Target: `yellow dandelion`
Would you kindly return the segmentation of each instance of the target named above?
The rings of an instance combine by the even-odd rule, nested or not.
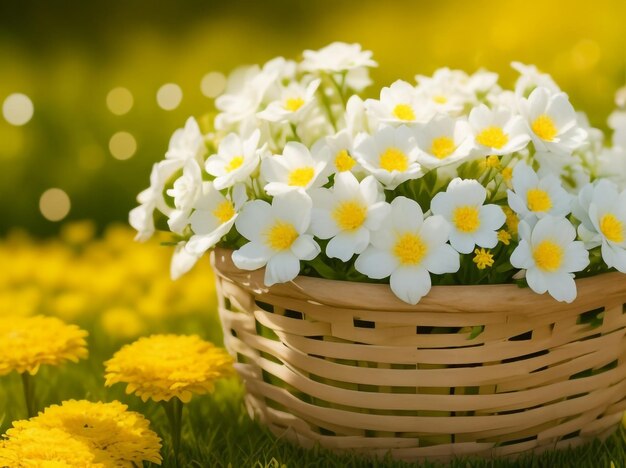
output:
[[[490,251],[483,248],[475,249],[474,253],[475,257],[473,258],[473,262],[476,263],[477,268],[482,270],[487,267],[491,267],[494,263],[493,256]]]
[[[510,233],[503,229],[499,231],[498,232],[497,237],[499,242],[503,243],[503,244],[508,246],[512,237]]]
[[[108,403],[70,400],[58,405],[52,405],[35,417],[25,421],[18,421],[8,433],[9,437],[18,437],[20,432],[32,428],[41,428],[53,430],[61,430],[87,447],[94,457],[94,461],[105,466],[141,466],[143,461],[149,461],[157,464],[161,463],[160,449],[161,445],[159,437],[149,427],[149,421],[141,414],[127,410],[127,406],[117,401]]]
[[[63,430],[36,426],[32,426],[21,429],[9,429],[0,444],[0,466],[15,468],[29,467],[62,468],[107,468],[104,464],[96,462],[95,457],[86,444],[74,438]]]
[[[204,394],[212,391],[216,380],[233,373],[232,359],[224,349],[217,347],[195,335],[154,335],[149,337],[145,337],[123,347],[106,363],[106,387],[119,382],[127,383],[126,392],[138,394],[144,402],[149,399],[156,401],[168,401],[175,396],[183,402],[188,402],[194,394]]]
[[[74,325],[67,324],[57,318],[40,316],[26,317],[5,316],[0,318],[0,376],[15,371],[32,375],[36,374],[41,365],[58,365],[66,361],[76,362],[82,358],[86,358],[88,353],[85,339],[87,332]]]
[[[507,227],[510,234],[512,235],[516,235],[518,231],[519,218],[515,212],[508,206],[501,207],[506,215],[506,219],[505,223]]]

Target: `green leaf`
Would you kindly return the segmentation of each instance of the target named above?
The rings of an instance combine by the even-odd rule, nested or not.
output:
[[[484,330],[484,326],[482,325],[478,326],[473,326],[470,334],[467,339],[470,340],[474,339],[480,335]]]

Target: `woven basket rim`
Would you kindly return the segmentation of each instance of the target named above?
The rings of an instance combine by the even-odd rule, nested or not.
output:
[[[218,247],[211,254],[211,263],[216,274],[236,282],[247,290],[259,295],[267,294],[302,300],[323,305],[357,309],[426,312],[440,311],[449,313],[460,312],[498,312],[517,313],[528,315],[539,309],[542,313],[561,310],[565,307],[579,308],[583,311],[594,307],[600,296],[605,304],[620,303],[626,289],[626,275],[619,272],[610,272],[575,280],[578,293],[576,300],[570,304],[560,303],[546,293],[541,295],[534,292],[528,288],[521,288],[514,284],[458,285],[433,286],[428,294],[416,305],[407,304],[396,297],[387,284],[355,282],[304,276],[300,275],[290,282],[266,287],[263,282],[265,269],[246,271],[238,269],[231,260],[232,249]]]

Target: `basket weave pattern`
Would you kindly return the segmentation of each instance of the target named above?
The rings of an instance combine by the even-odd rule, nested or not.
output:
[[[574,445],[612,433],[626,408],[626,277],[616,272],[577,281],[578,299],[570,305],[513,285],[465,286],[437,286],[415,307],[396,299],[386,285],[341,282],[305,277],[269,288],[263,287],[263,271],[242,272],[231,263],[229,251],[217,249],[213,256],[219,294],[219,308],[227,350],[237,359],[237,370],[246,383],[248,410],[278,435],[293,439],[303,446],[319,445],[335,449],[354,449],[382,455],[389,451],[395,458],[413,460],[425,457],[446,458],[457,455],[505,456],[527,451],[540,451]],[[485,326],[480,334],[472,336],[476,326]]]

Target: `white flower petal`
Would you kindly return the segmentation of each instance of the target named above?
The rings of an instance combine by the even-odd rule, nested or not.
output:
[[[381,201],[369,206],[367,212],[367,216],[364,225],[367,229],[376,230],[380,228],[386,221],[391,212],[391,206],[388,202]]]
[[[531,250],[530,245],[526,240],[522,239],[511,255],[510,260],[511,265],[516,268],[523,269],[529,269],[533,267],[534,263]]]
[[[526,273],[526,279],[529,286],[533,291],[539,294],[542,294],[546,292],[548,288],[546,275],[545,275],[537,268],[529,268]]]
[[[405,302],[413,305],[418,303],[420,299],[430,291],[431,285],[430,275],[426,269],[417,267],[400,267],[392,273],[390,279],[390,286],[395,295],[400,299]]]
[[[309,227],[311,218],[312,200],[306,193],[300,190],[296,190],[275,196],[272,202],[272,211],[277,218],[293,224],[297,232],[301,234],[305,232]]]
[[[293,280],[298,276],[300,269],[300,260],[289,251],[284,251],[275,255],[268,260],[265,271],[264,284],[268,287],[278,283],[284,283]]]
[[[422,226],[423,220],[423,213],[421,208],[417,202],[402,196],[401,196],[394,199],[391,203],[391,218],[394,228],[401,231],[417,231]]]
[[[185,243],[183,242],[178,244],[173,255],[170,267],[170,275],[172,280],[176,280],[189,271],[197,262],[200,256],[188,252],[185,248]]]
[[[458,252],[453,249],[450,245],[446,243],[438,246],[428,253],[428,254],[423,261],[423,266],[432,273],[437,274],[454,273],[458,271],[460,267],[460,258]]]
[[[360,254],[355,263],[356,270],[372,279],[380,279],[385,278],[391,275],[398,265],[398,260],[387,251],[380,250],[370,245],[362,254]]]
[[[546,286],[549,293],[555,300],[562,302],[570,303],[574,301],[577,295],[577,291],[573,275],[568,273],[559,273],[561,274],[545,275]]]
[[[255,270],[265,266],[272,255],[272,250],[267,246],[265,244],[253,241],[246,244],[237,250],[233,252],[232,257],[233,262],[237,268],[245,270]]]
[[[272,220],[273,216],[271,207],[267,202],[260,200],[255,200],[245,203],[241,212],[234,223],[237,230],[242,236],[251,241],[262,243],[263,232],[268,223]]]
[[[291,246],[291,252],[299,259],[308,261],[314,259],[319,254],[321,250],[319,246],[315,241],[311,235],[303,234],[298,237]]]

